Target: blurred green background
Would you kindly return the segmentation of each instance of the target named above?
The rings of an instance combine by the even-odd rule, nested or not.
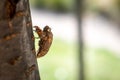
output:
[[[50,50],[47,55],[42,58],[38,59],[38,62],[40,74],[42,80],[78,80],[78,74],[79,74],[78,70],[78,66],[77,66],[79,63],[77,59],[78,59],[77,55],[76,52],[77,54],[76,42],[67,42],[63,40],[58,37],[59,38],[54,38],[52,45],[50,49]],[[38,49],[38,43],[39,39],[36,39],[35,42],[36,49]],[[34,31],[34,34],[37,38],[37,35]]]
[[[78,29],[77,22],[77,20],[74,21],[73,19],[69,18],[67,19],[68,21],[63,21],[65,17],[67,15],[73,15],[75,19],[76,19],[74,11],[75,11],[75,0],[30,0],[31,8],[31,12],[33,12],[32,16],[34,16],[32,20],[33,20],[33,26],[34,24],[35,26],[34,21],[39,23],[38,25],[42,25],[46,24],[51,26],[52,24],[52,32],[55,34],[54,39],[51,47],[47,55],[39,59],[38,60],[39,69],[41,78],[43,80],[79,80],[79,76],[80,74],[79,70],[80,68],[79,66],[81,65],[79,59],[79,50],[78,37],[77,37],[73,35],[74,33],[78,35],[80,33],[76,30]],[[116,51],[111,49],[108,44],[112,44],[111,42],[106,45],[108,46],[91,46],[90,41],[89,43],[89,38],[87,38],[86,33],[84,33],[86,37],[84,37],[84,60],[85,66],[84,64],[85,76],[85,80],[120,80],[120,75],[119,77],[120,71],[120,51]],[[103,22],[98,24],[100,27],[104,25],[104,20],[113,24],[115,22],[117,25],[119,21],[118,15],[119,17],[120,4],[120,0],[84,0],[84,10],[83,19],[87,17],[87,21],[89,19],[89,15],[93,18],[97,16],[98,21],[103,21]],[[46,18],[44,23],[44,18],[39,17],[41,19],[39,20],[34,20],[34,17],[38,19],[38,15],[34,14],[34,9],[38,11],[37,13],[42,16],[48,18],[48,21]],[[38,40],[40,39],[35,39],[35,43],[36,51],[38,48]],[[94,39],[95,35],[96,34],[92,35],[91,34],[93,42],[98,40]],[[108,42],[110,41],[104,37],[100,38]],[[88,28],[85,27],[85,31],[84,29],[83,32],[90,31]],[[106,31],[110,29],[106,29],[105,34],[107,34],[106,36],[113,34],[111,33],[112,34],[106,33],[108,32]],[[112,39],[118,39],[116,38],[109,37],[114,41],[112,42],[116,42]],[[40,14],[45,11],[45,14],[49,14],[48,15]],[[55,31],[56,27],[58,29],[58,33],[56,32]],[[61,15],[66,15],[62,17],[63,19],[61,19]],[[106,19],[109,15],[109,19],[107,21]],[[71,24],[75,24],[72,28],[71,30],[72,25]],[[34,33],[35,37],[36,36],[38,34]],[[75,37],[75,39],[76,40],[70,39]],[[47,16],[50,15],[52,14],[52,17]],[[98,18],[99,13],[100,14],[100,18]],[[91,25],[91,18],[89,22]],[[49,23],[51,19],[51,21],[53,20],[53,22]],[[105,17],[101,19],[102,15],[103,16]],[[52,19],[56,16],[55,20]],[[65,23],[70,25],[66,26]],[[66,37],[68,36],[72,38],[68,38]],[[66,29],[65,32],[64,34],[64,29]],[[106,4],[102,3],[105,3],[104,1],[106,1]],[[97,29],[99,31],[100,31],[98,27]],[[70,19],[71,21],[70,23],[69,21]],[[57,27],[61,27],[60,29]],[[120,36],[114,35],[118,37]],[[90,24],[89,27],[91,28]],[[115,25],[114,28],[116,29]],[[91,32],[95,32],[93,31],[91,31]],[[71,31],[73,30],[74,32]],[[117,31],[112,31],[115,32]]]
[[[49,10],[61,12],[69,12],[74,10],[74,6],[73,8],[74,4],[74,0],[30,0],[31,4],[35,7],[40,9],[44,9]]]

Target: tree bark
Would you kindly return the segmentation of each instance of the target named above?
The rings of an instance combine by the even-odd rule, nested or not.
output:
[[[30,11],[29,4],[29,0],[1,0],[0,5],[0,41],[0,80],[40,80],[38,69],[37,61],[36,58],[36,54],[34,50],[34,42],[32,29],[32,25]]]

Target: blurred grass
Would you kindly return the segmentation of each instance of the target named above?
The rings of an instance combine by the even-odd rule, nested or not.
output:
[[[119,77],[120,71],[120,57],[119,57],[113,52],[104,48],[98,48],[90,49],[89,47],[89,49],[84,52],[86,52],[85,56],[85,60],[86,64],[85,65],[87,80],[120,80],[120,75]]]
[[[77,50],[77,44],[74,42],[69,42],[65,41],[60,38],[54,38],[52,45],[47,55],[39,59],[38,60],[39,69],[41,78],[43,80],[80,80],[78,79],[79,73],[79,64]],[[115,54],[115,53],[111,51],[104,48],[93,48],[87,47],[86,46],[84,55],[85,67],[85,72],[86,80],[120,80],[120,75],[119,77],[120,71],[120,57],[116,55]],[[38,39],[36,39],[36,48],[38,48],[37,43],[38,43]]]
[[[76,54],[77,55],[76,45],[73,41],[73,43],[69,42],[67,42],[59,38],[54,38],[52,45],[47,55],[39,59],[38,60],[39,69],[41,78],[43,80],[77,80],[78,76],[78,69],[77,71],[78,67],[76,66],[78,65],[77,61],[78,62],[77,58]],[[38,39],[36,39],[36,45],[35,43],[37,50],[38,48]]]

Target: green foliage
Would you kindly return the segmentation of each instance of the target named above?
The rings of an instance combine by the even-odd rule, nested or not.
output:
[[[36,1],[31,0],[31,3],[34,3],[32,4],[38,8],[42,8],[56,11],[60,11],[64,12],[71,11],[74,9],[74,5],[73,7],[74,3],[74,0],[34,0]]]

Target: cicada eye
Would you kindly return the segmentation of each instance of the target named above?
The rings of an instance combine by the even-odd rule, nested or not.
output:
[[[47,29],[48,32],[52,32],[51,31],[50,27],[49,29]]]
[[[51,30],[51,28],[49,26],[45,26],[43,30],[43,31],[47,32],[45,31],[50,32]]]

